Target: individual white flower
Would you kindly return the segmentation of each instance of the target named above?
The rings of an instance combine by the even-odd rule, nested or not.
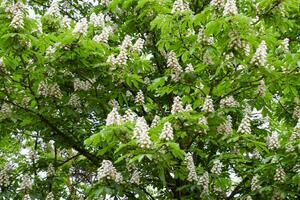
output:
[[[187,3],[182,0],[176,0],[173,4],[172,11],[171,11],[172,13],[181,12],[189,11],[190,10],[189,7],[188,3]]]
[[[137,52],[140,53],[141,53],[145,42],[144,39],[140,38],[138,38],[132,47],[132,50]]]
[[[14,16],[10,24],[11,27],[17,30],[22,29],[24,28],[24,24],[23,13],[21,12],[17,12]]]
[[[49,8],[45,14],[46,15],[47,15],[58,18],[58,17],[62,16],[60,14],[60,10],[59,5],[57,1],[54,1]]]
[[[198,185],[202,186],[203,190],[201,195],[199,196],[203,196],[208,195],[209,191],[209,174],[208,172],[204,172],[202,176],[200,177],[199,177],[198,181]]]
[[[221,99],[220,103],[220,107],[222,108],[229,107],[233,107],[231,108],[237,107],[239,106],[239,102],[236,101],[233,96],[228,96],[226,97]]]
[[[155,115],[153,119],[150,127],[152,128],[158,125],[159,121],[160,121],[160,117],[157,115]]]
[[[47,196],[45,200],[54,200],[54,195],[51,191]]]
[[[120,125],[122,120],[121,116],[118,112],[116,107],[113,107],[112,111],[107,115],[106,122],[106,126],[113,125],[113,124]]]
[[[23,175],[21,184],[20,185],[20,190],[29,191],[32,187],[32,182],[31,178],[28,174],[24,174],[26,175]]]
[[[246,112],[243,119],[242,120],[238,128],[237,132],[239,133],[246,134],[250,134],[251,132],[251,120],[250,115]]]
[[[86,35],[88,30],[88,23],[86,18],[82,18],[81,20],[76,23],[74,29],[73,28],[73,33],[76,34]]]
[[[127,53],[125,49],[121,49],[119,53],[114,62],[116,63],[114,64],[122,65],[126,65],[127,63],[128,58]]]
[[[266,61],[267,53],[267,49],[266,42],[263,40],[260,44],[256,50],[256,51],[254,55],[251,60],[251,64],[252,63],[257,66],[265,66],[267,59]]]
[[[282,43],[283,48],[285,52],[288,52],[289,50],[289,39],[287,38],[285,38]]]
[[[139,90],[135,98],[135,103],[140,104],[144,104],[145,103],[144,100],[144,95],[142,91],[140,90]]]
[[[191,182],[194,181],[198,181],[198,176],[197,176],[195,167],[192,155],[189,151],[187,154],[186,152],[185,161],[187,162],[188,176],[187,180]]]
[[[213,174],[220,175],[222,172],[223,164],[220,160],[216,160],[212,163],[214,163],[212,168],[211,171]]]
[[[166,122],[163,127],[162,131],[159,137],[161,140],[165,140],[167,141],[172,140],[174,139],[173,130],[171,123],[167,122]]]
[[[140,183],[140,174],[138,170],[136,169],[135,169],[129,182],[133,184],[135,184],[139,185]]]
[[[52,163],[50,163],[47,169],[47,176],[50,177],[55,175],[55,169]]]
[[[185,69],[185,72],[188,73],[194,72],[194,68],[192,64],[190,62]]]
[[[148,134],[148,132],[149,128],[145,119],[143,118],[145,117],[138,117],[136,121],[136,123],[135,127],[133,131],[133,138],[137,140],[138,143],[141,148],[150,148],[152,144],[152,143]]]
[[[135,122],[135,121],[137,118],[137,114],[130,109],[129,109],[127,110],[126,110],[124,115],[122,116],[122,120],[125,122]]]
[[[31,200],[31,198],[29,194],[28,194],[24,195],[24,196],[22,200]]]
[[[132,37],[128,35],[126,35],[123,40],[121,44],[120,48],[124,50],[128,48],[132,47]]]
[[[232,128],[232,118],[229,114],[227,117],[227,120],[219,126],[217,128],[217,132],[221,134],[228,134],[232,133],[233,129]]]
[[[78,95],[74,94],[73,93],[69,100],[67,104],[68,105],[69,105],[75,108],[79,108],[81,106],[80,97],[79,99]]]
[[[279,139],[278,134],[277,132],[273,132],[272,135],[268,136],[266,139],[268,149],[273,150],[274,150],[278,149],[280,145],[279,143]]]
[[[63,28],[70,28],[72,20],[67,16],[65,16],[62,18],[61,25]]]
[[[285,179],[285,176],[286,174],[283,168],[281,167],[280,167],[276,169],[276,172],[274,176],[274,181],[277,181],[281,183],[284,183]]]
[[[184,110],[181,99],[179,96],[176,96],[173,101],[173,104],[171,109],[171,113],[173,114],[181,112],[184,112]]]
[[[207,113],[210,112],[214,112],[214,108],[213,101],[209,95],[205,98],[205,100],[203,106],[201,110],[203,110],[201,111]]]
[[[260,82],[260,85],[259,85],[256,93],[258,93],[256,94],[262,97],[264,97],[266,95],[266,91],[267,89],[264,81],[263,78]]]
[[[260,189],[261,187],[259,183],[259,180],[258,176],[254,176],[251,181],[251,189],[252,191],[256,191]]]
[[[225,16],[232,15],[236,15],[238,14],[238,10],[237,9],[235,0],[227,0],[227,1],[224,7],[223,15]]]

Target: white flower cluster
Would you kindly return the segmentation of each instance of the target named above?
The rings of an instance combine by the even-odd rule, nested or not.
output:
[[[22,1],[18,1],[18,2],[12,5],[8,6],[5,8],[5,12],[9,14],[17,14],[15,13],[20,12],[24,10],[25,8],[24,3],[23,5]],[[3,3],[6,1],[1,2]]]
[[[105,15],[104,15],[101,13],[98,14],[98,15],[94,13],[93,12],[90,16],[90,22],[93,26],[93,27],[97,28],[95,27],[103,27],[105,24]]]
[[[221,108],[230,107],[228,108],[233,107],[231,108],[237,107],[239,106],[239,102],[236,101],[233,96],[228,96],[226,97],[221,99],[220,104],[220,106]]]
[[[79,108],[81,105],[80,99],[78,95],[76,94],[72,94],[67,104],[67,105],[71,106],[75,108]]]
[[[106,126],[113,125],[113,124],[120,125],[122,121],[122,117],[121,116],[117,110],[116,106],[115,108],[114,106],[112,110],[107,116],[106,121]]]
[[[189,112],[193,111],[193,109],[191,104],[187,104],[184,110],[185,112]]]
[[[22,181],[20,185],[20,190],[28,191],[29,190],[32,188],[32,182],[31,177],[27,174],[22,177]]]
[[[132,47],[132,37],[128,35],[125,35],[125,36],[120,46],[120,49],[124,49],[124,50]]]
[[[5,114],[6,115],[11,113],[12,112],[12,108],[11,105],[10,105],[6,103],[2,104],[0,111],[1,114]]]
[[[130,109],[129,109],[127,110],[126,110],[124,115],[122,117],[122,121],[127,122],[135,122],[135,121],[137,118],[137,114]]]
[[[165,140],[167,141],[172,140],[174,139],[173,130],[171,123],[167,122],[166,122],[163,127],[162,131],[159,137],[161,140]]]
[[[128,58],[126,49],[121,48],[119,53],[116,58],[112,55],[111,56],[110,60],[108,62],[112,63],[114,66],[115,64],[122,65],[126,65],[127,63]]]
[[[212,0],[210,3],[211,5],[218,9],[221,7],[223,7],[224,3],[224,0]]]
[[[198,185],[202,186],[203,190],[201,196],[205,196],[208,195],[209,191],[209,174],[208,172],[204,172],[202,176],[200,178],[199,176]]]
[[[132,51],[137,51],[135,52],[141,53],[144,46],[145,41],[143,40],[145,39],[139,38],[138,38],[132,47]]]
[[[158,125],[159,121],[160,121],[160,117],[157,115],[155,115],[153,119],[150,127],[152,128]]]
[[[201,110],[201,111],[206,113],[213,112],[214,112],[214,108],[213,101],[209,95],[205,98],[205,100],[203,106]]]
[[[101,5],[108,6],[110,4],[110,0],[101,0]]]
[[[51,191],[50,194],[49,192],[45,200],[54,200],[54,195]]]
[[[268,149],[273,150],[275,150],[279,148],[280,146],[279,141],[279,137],[277,132],[273,132],[272,135],[268,136],[266,139],[266,141]]]
[[[252,191],[256,191],[260,189],[261,187],[260,183],[259,185],[259,180],[258,176],[254,176],[251,181],[251,189]]]
[[[20,11],[16,13],[15,14],[10,24],[10,25],[12,28],[17,30],[25,28],[24,27],[24,22],[23,13]]]
[[[237,15],[238,13],[237,7],[236,5],[236,1],[234,0],[227,0],[227,1],[224,7],[223,15],[226,16],[233,15]]]
[[[294,109],[293,114],[293,118],[295,119],[299,119],[300,117],[300,106],[296,106]]]
[[[266,86],[264,80],[262,80],[260,81],[260,85],[259,85],[256,93],[258,93],[256,94],[262,97],[264,97],[266,94],[266,89],[267,91]]]
[[[95,79],[91,79],[84,81],[79,80],[81,79],[76,78],[74,81],[74,91],[78,91],[81,90],[86,91],[90,89],[91,89],[92,85],[97,81]]]
[[[181,12],[189,11],[190,10],[189,8],[189,4],[185,2],[182,0],[176,0],[173,4],[172,11],[171,11],[172,13]]]
[[[24,196],[22,200],[31,200],[31,198],[29,194],[28,194],[24,195]]]
[[[283,48],[285,52],[288,52],[289,50],[289,39],[287,38],[285,38],[282,43]]]
[[[171,113],[173,114],[181,112],[184,112],[184,110],[182,102],[180,97],[178,96],[176,96],[173,100],[173,104],[171,109]]]
[[[271,200],[282,200],[280,193],[275,190],[273,193]]]
[[[10,185],[9,174],[9,168],[10,167],[6,166],[0,171],[0,188],[3,187],[8,187]]]
[[[148,132],[149,128],[145,119],[143,118],[145,117],[138,117],[136,121],[136,123],[135,127],[133,131],[133,138],[137,140],[138,143],[141,148],[150,148],[152,144],[152,143],[148,134]]]
[[[249,113],[250,112],[245,111],[245,114],[238,128],[237,132],[239,133],[246,134],[250,134],[251,132],[251,119]]]
[[[119,108],[119,104],[117,100],[115,99],[111,99],[110,101],[109,99],[108,105],[114,108]]]
[[[49,8],[45,14],[46,15],[58,18],[61,16],[60,11],[59,5],[57,1],[54,1]]]
[[[251,49],[250,48],[250,44],[248,43],[246,44],[244,44],[244,52],[246,56],[249,56],[250,54]]]
[[[46,50],[45,52],[45,56],[50,56],[54,54],[56,50],[56,47],[54,46],[49,46]]]
[[[173,70],[174,74],[173,73],[172,78],[174,81],[178,81],[180,77],[180,75],[182,72],[183,71],[182,68],[179,63],[176,56],[175,52],[172,51],[167,54],[167,67],[171,68]]]
[[[47,169],[47,176],[50,177],[55,175],[55,171],[54,167],[52,163],[50,163]]]
[[[285,179],[285,176],[286,174],[283,168],[281,167],[280,167],[276,169],[276,172],[274,176],[274,181],[277,181],[281,183],[284,183]]]
[[[107,43],[109,39],[109,35],[114,31],[112,29],[109,25],[108,27],[104,27],[102,31],[99,35],[95,35],[93,39],[94,41],[99,42]]]
[[[188,73],[194,72],[194,68],[192,64],[190,62],[185,69],[185,72]]]
[[[295,149],[295,148],[292,143],[287,143],[285,146],[286,152],[288,152],[289,153],[294,151]]]
[[[149,77],[145,77],[144,79],[144,83],[147,85],[150,85],[151,83],[151,81]]]
[[[204,29],[202,28],[200,28],[197,36],[197,41],[200,43],[204,43],[209,45],[213,45],[214,43],[214,37],[212,36],[209,37],[204,34]]]
[[[88,23],[86,18],[82,18],[81,20],[76,23],[74,29],[73,28],[73,33],[76,34],[86,35],[88,30]]]
[[[113,180],[117,183],[121,183],[123,181],[123,177],[122,177],[121,173],[117,172],[117,171],[113,165],[111,161],[107,160],[103,160],[100,167],[97,170],[97,180],[101,181],[102,180],[106,178],[108,180]]]
[[[214,163],[212,168],[211,171],[213,174],[220,175],[222,172],[223,164],[220,160],[216,160],[212,163]]]
[[[38,89],[38,93],[43,96],[46,97],[53,97],[59,99],[61,99],[63,95],[62,94],[60,89],[57,83],[51,84],[53,85],[48,85],[47,82],[43,81],[39,84]]]
[[[188,176],[187,180],[191,182],[194,181],[198,181],[198,178],[195,167],[192,155],[189,151],[187,154],[186,152],[185,160],[187,163],[187,167],[189,174],[188,172]]]
[[[67,16],[65,16],[62,18],[61,25],[63,28],[70,28],[72,20]]]
[[[228,134],[232,133],[233,129],[232,128],[232,118],[229,114],[227,117],[227,120],[219,126],[217,128],[217,132],[220,134]]]
[[[144,100],[144,95],[142,90],[139,90],[135,98],[135,103],[140,104],[144,104],[145,103]]]
[[[257,66],[265,66],[265,65],[267,61],[266,59],[267,55],[267,49],[266,42],[263,40],[258,47],[254,55],[251,60],[251,64],[252,63]]]
[[[139,185],[140,183],[140,174],[138,170],[136,169],[135,169],[129,182],[133,184]]]

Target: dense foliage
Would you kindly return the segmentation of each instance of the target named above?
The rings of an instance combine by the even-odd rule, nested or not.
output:
[[[300,4],[297,0],[110,0],[81,2],[68,0],[52,2],[36,0],[32,1],[1,1],[0,13],[0,199],[100,199],[104,198],[133,199],[300,199],[300,65],[299,38]]]

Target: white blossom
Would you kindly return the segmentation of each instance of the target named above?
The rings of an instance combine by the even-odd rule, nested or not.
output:
[[[115,99],[111,99],[110,101],[109,99],[108,105],[109,105],[114,108],[119,108],[119,104],[117,100]]]
[[[101,27],[105,25],[105,15],[101,13],[98,14],[98,15],[94,13],[93,12],[90,16],[90,22],[93,26],[93,27],[97,28],[95,27]]]
[[[104,27],[102,31],[99,35],[95,35],[93,39],[94,41],[99,42],[107,43],[109,38],[109,34],[110,35],[112,31],[111,27]]]
[[[256,191],[260,189],[261,187],[259,183],[259,177],[258,176],[254,176],[251,181],[251,189],[252,191]]]
[[[161,140],[165,140],[167,141],[172,140],[174,139],[173,130],[171,123],[167,122],[166,122],[163,127],[162,131],[159,137]]]
[[[257,91],[257,95],[262,96],[260,97],[264,97],[266,95],[266,91],[267,89],[264,81],[263,78],[260,82],[260,86],[259,84]]]
[[[201,195],[199,196],[203,196],[208,195],[209,191],[209,174],[208,172],[204,172],[202,176],[200,178],[199,176],[198,185],[202,186],[203,190]]]
[[[126,35],[123,40],[120,47],[123,51],[124,50],[128,48],[132,47],[132,37],[128,35]]]
[[[15,29],[17,30],[22,29],[24,28],[24,24],[23,13],[21,12],[17,12],[14,16],[11,22],[10,26]]]
[[[6,166],[1,170],[0,171],[0,188],[3,187],[8,187],[10,184],[9,169],[9,168],[10,167]]]
[[[230,107],[228,108],[233,107],[231,108],[237,107],[239,106],[239,102],[236,101],[233,96],[228,96],[226,97],[221,99],[220,104],[220,106],[221,108]]]
[[[81,81],[80,79],[76,78],[74,81],[74,91],[78,91],[81,90],[86,91],[90,89],[91,89],[92,85],[95,81],[91,79],[92,80]]]
[[[47,56],[49,56],[55,53],[56,49],[56,47],[52,46],[50,46],[46,49],[45,54]]]
[[[45,200],[54,200],[54,195],[51,191],[50,194],[49,192]]]
[[[45,14],[46,15],[47,15],[58,18],[58,17],[62,16],[60,14],[60,10],[59,5],[57,1],[54,1],[49,8]]]
[[[126,92],[126,96],[129,97],[133,95],[131,92],[132,91],[127,90]]]
[[[213,101],[209,95],[205,98],[205,100],[202,108],[202,112],[208,113],[209,112],[214,112],[214,108]]]
[[[225,16],[232,15],[236,15],[238,14],[238,10],[237,9],[235,0],[227,0],[227,1],[224,7],[223,15]]]
[[[141,148],[150,148],[152,144],[152,143],[148,134],[148,132],[149,128],[145,119],[143,118],[145,117],[138,117],[136,121],[136,123],[135,127],[133,131],[133,138],[137,140],[138,144]]]
[[[136,169],[135,169],[129,182],[133,184],[135,184],[139,185],[140,183],[140,174],[138,170]]]
[[[266,42],[263,40],[258,47],[253,57],[252,56],[251,63],[252,63],[257,66],[265,66],[267,59],[266,61],[267,53],[267,49]]]
[[[10,114],[12,111],[12,106],[6,103],[3,103],[1,107],[0,112],[2,114]]]
[[[248,43],[244,45],[244,51],[246,56],[249,56],[250,54],[250,50],[251,52],[250,48],[250,44]]]
[[[22,200],[31,200],[31,198],[29,194],[28,194],[24,195],[24,196]]]
[[[237,132],[239,133],[246,134],[250,134],[251,132],[251,119],[249,113],[246,112],[243,119],[242,120],[238,128]]]
[[[189,11],[190,10],[189,7],[188,3],[187,3],[182,0],[176,0],[173,4],[172,11],[171,11],[172,13],[181,12]]]
[[[218,9],[221,7],[223,7],[224,3],[224,0],[212,0],[210,3],[210,4]]]
[[[110,65],[115,66],[117,63],[117,61],[114,55],[110,55],[110,57],[109,55],[106,61],[106,62],[112,64]]]
[[[120,125],[122,121],[121,115],[118,112],[116,107],[113,107],[112,111],[107,115],[106,122],[106,126],[113,125],[113,124]]]
[[[176,74],[177,73],[181,73],[183,71],[182,68],[179,63],[177,59],[176,54],[172,51],[168,53],[167,56],[167,67],[168,67],[174,70]]]
[[[125,49],[121,49],[118,55],[112,63],[114,62],[115,64],[122,65],[126,65],[127,63],[128,58],[127,53]]]
[[[273,132],[272,135],[271,135],[266,138],[267,144],[268,149],[273,150],[274,150],[278,149],[280,145],[279,143],[279,139],[278,134],[277,132]]]
[[[88,30],[88,23],[86,18],[82,18],[81,20],[76,23],[74,28],[73,31],[74,34],[78,34],[77,33],[82,35],[86,35]]]
[[[47,176],[50,177],[55,175],[55,171],[54,167],[52,163],[50,163],[47,169]]]
[[[69,100],[67,104],[68,105],[69,105],[75,108],[79,108],[81,106],[80,97],[79,99],[78,95],[74,94],[73,93]]]
[[[123,180],[123,176],[118,172],[117,171],[113,165],[111,161],[107,160],[103,160],[100,167],[97,170],[97,180],[100,181],[101,181],[106,178],[108,180],[113,180],[117,183],[121,183]]]
[[[61,25],[63,28],[70,28],[72,20],[67,16],[65,16],[62,18]]]
[[[274,176],[274,181],[277,181],[281,183],[284,183],[285,179],[285,174],[286,174],[283,168],[281,167],[280,167],[276,169],[276,172]]]
[[[53,84],[48,87],[48,95],[54,97],[58,99],[61,99],[63,96],[60,89],[59,85],[56,83]]]
[[[150,127],[152,128],[158,125],[159,121],[160,121],[160,117],[157,115],[155,115],[153,119]]]
[[[188,176],[187,180],[191,182],[194,181],[198,181],[198,176],[197,176],[195,167],[192,155],[189,151],[187,154],[186,152],[185,160],[187,163],[187,167],[189,174],[188,172]]]
[[[184,112],[184,110],[181,99],[179,96],[176,96],[173,101],[173,104],[171,109],[171,113],[173,114],[181,112]]]
[[[184,110],[185,112],[189,112],[193,111],[193,109],[191,104],[187,104]]]
[[[129,109],[127,110],[126,110],[124,115],[122,116],[122,120],[125,122],[135,122],[135,121],[137,118],[137,114],[130,109]]]
[[[194,72],[194,68],[192,64],[190,62],[185,69],[185,72],[188,73]]]
[[[219,126],[217,128],[217,132],[221,134],[228,134],[232,133],[233,129],[232,128],[232,118],[229,114],[227,117],[227,120]]]
[[[140,90],[139,90],[135,98],[135,103],[140,104],[144,104],[145,103],[144,100],[144,95],[142,91]]]
[[[299,119],[300,117],[300,106],[296,106],[294,109],[293,114],[293,118],[295,119]]]
[[[220,175],[222,172],[223,164],[220,160],[216,160],[212,163],[214,163],[212,168],[211,171],[213,174]]]
[[[110,0],[101,0],[101,5],[108,6],[110,4]]]
[[[140,38],[138,38],[132,47],[132,50],[137,52],[140,53],[141,53],[145,42],[144,39]]]
[[[28,174],[24,174],[26,175],[23,175],[22,180],[20,186],[20,190],[28,191],[29,190],[32,188],[32,182],[31,178]]]
[[[285,52],[288,52],[289,50],[289,39],[287,38],[285,38],[282,43],[283,48]]]

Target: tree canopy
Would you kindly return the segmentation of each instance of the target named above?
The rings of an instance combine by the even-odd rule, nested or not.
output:
[[[1,1],[0,18],[0,199],[75,199],[248,199],[300,199],[300,54],[299,50],[300,16],[300,2],[295,0],[154,0],[50,1],[38,0],[30,1]]]

